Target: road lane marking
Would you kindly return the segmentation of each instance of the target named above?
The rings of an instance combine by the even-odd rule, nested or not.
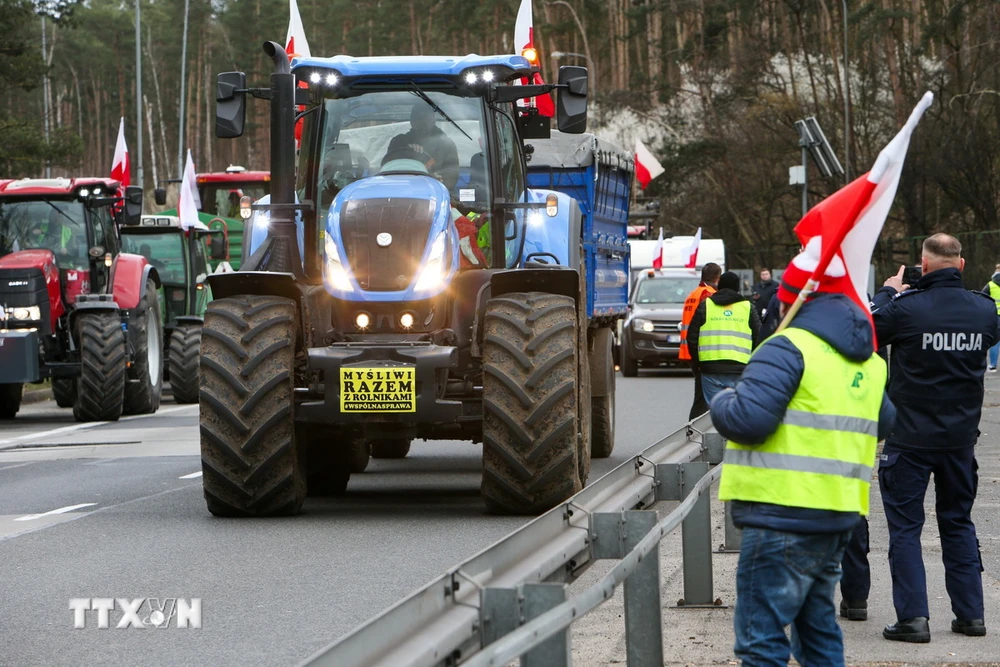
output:
[[[91,422],[75,424],[46,431],[26,434],[12,438],[0,440],[0,447],[16,442],[54,436],[55,435],[87,429],[105,425],[125,422],[138,419],[142,419],[160,416],[187,409],[198,408],[198,404],[193,404],[164,409],[152,414],[138,415],[129,416],[120,418],[117,422],[107,421]]]
[[[79,509],[96,505],[96,503],[83,503],[81,504],[73,505],[60,508],[43,513],[23,516],[14,519],[14,521],[30,521],[49,516],[67,513]]]
[[[12,469],[26,466],[36,462],[30,461],[28,462],[21,463],[0,467],[0,471]]]
[[[192,479],[197,478],[202,476],[202,471],[197,471],[199,472],[192,473],[182,476],[181,476],[177,479]]]

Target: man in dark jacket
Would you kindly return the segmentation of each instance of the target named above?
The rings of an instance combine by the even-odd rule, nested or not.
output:
[[[772,297],[776,294],[778,287],[778,283],[772,279],[772,275],[770,269],[766,268],[762,268],[760,272],[760,281],[753,285],[751,289],[752,293],[751,299],[754,307],[758,312],[759,315],[763,315],[764,310],[768,307]]]
[[[983,294],[964,289],[961,272],[965,264],[957,238],[937,233],[923,242],[922,275],[912,291],[902,283],[903,267],[875,294],[873,314],[879,345],[891,345],[889,393],[898,410],[898,420],[882,451],[878,474],[890,538],[889,555],[897,622],[883,630],[885,639],[923,643],[930,641],[925,573],[921,553],[921,536],[924,520],[924,499],[931,473],[935,481],[937,521],[941,539],[947,589],[955,617],[951,631],[969,636],[985,635],[981,558],[971,512],[977,491],[978,475],[974,447],[978,438],[983,399],[987,351],[997,340],[998,324],[995,303]]]
[[[751,351],[757,346],[760,327],[760,320],[757,310],[748,303],[748,299],[739,293],[740,279],[736,273],[726,271],[719,279],[717,292],[701,303],[697,308],[688,329],[687,340],[693,371],[701,375],[703,392],[707,405],[722,388],[735,386],[749,358]],[[712,345],[716,350],[698,350],[703,333],[708,337],[708,329],[704,330],[709,302],[731,316],[727,319],[741,320],[735,323],[742,331],[712,332],[712,337],[717,339],[738,337],[742,340],[732,342],[746,342],[745,348],[741,345]],[[738,304],[744,304],[745,313],[738,312],[734,307]],[[719,326],[712,326],[713,331]]]
[[[429,173],[438,176],[446,187],[450,190],[454,188],[457,182],[459,171],[459,160],[456,144],[436,125],[435,110],[423,102],[417,102],[413,107],[411,113],[411,128],[409,132],[395,136],[390,143],[383,164],[391,160],[403,158],[417,159],[424,163]]]
[[[874,354],[872,327],[865,313],[842,292],[846,278],[842,263],[823,277],[818,293],[808,298],[787,329],[763,342],[754,353],[735,389],[722,390],[710,404],[713,424],[728,441],[718,497],[732,502],[733,522],[744,530],[737,576],[737,603],[734,621],[737,657],[746,665],[787,664],[791,653],[803,665],[844,665],[843,642],[834,602],[842,554],[860,515],[867,514],[870,482],[877,441],[890,431],[896,412],[884,393],[885,363]],[[819,243],[808,245],[802,263],[798,256],[783,276],[778,295],[784,311],[805,285],[818,257]],[[791,646],[784,630],[791,625]]]

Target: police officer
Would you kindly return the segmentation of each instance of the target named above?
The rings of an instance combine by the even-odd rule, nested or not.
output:
[[[699,285],[687,296],[683,307],[680,331],[681,340],[678,355],[680,360],[692,361],[692,356],[687,345],[687,335],[690,324],[699,305],[706,299],[717,291],[717,285],[722,272],[721,267],[717,263],[709,262],[703,266]],[[692,369],[695,381],[694,386],[694,398],[689,414],[689,419],[694,419],[708,411],[708,403],[705,401],[701,375],[696,364],[692,364]]]
[[[925,572],[921,554],[921,534],[924,521],[924,499],[930,476],[934,474],[937,518],[942,546],[946,585],[954,615],[951,631],[969,636],[985,636],[982,566],[971,510],[976,496],[978,479],[975,450],[983,400],[987,350],[997,341],[998,324],[995,303],[983,293],[965,290],[961,273],[965,264],[958,239],[945,234],[935,234],[924,241],[922,252],[922,276],[911,291],[902,283],[903,267],[875,294],[873,314],[879,345],[891,345],[889,394],[898,411],[898,418],[881,454],[878,476],[890,536],[889,557],[897,622],[884,628],[883,636],[890,640],[923,643],[930,642]]]

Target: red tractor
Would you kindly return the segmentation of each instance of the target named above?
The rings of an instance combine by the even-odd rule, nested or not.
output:
[[[159,407],[163,374],[162,313],[159,297],[160,277],[144,256],[121,253],[119,226],[138,224],[142,207],[142,188],[121,188],[119,182],[108,178],[41,179],[0,180],[0,419],[11,419],[18,412],[24,383],[38,383],[51,378],[53,394],[60,407],[72,407],[77,421],[115,421],[123,414],[153,413]]]

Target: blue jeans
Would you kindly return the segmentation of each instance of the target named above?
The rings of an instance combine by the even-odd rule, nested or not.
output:
[[[997,367],[998,357],[1000,354],[1000,342],[998,342],[988,350],[988,354],[989,366],[995,368]]]
[[[702,373],[702,387],[706,403],[710,404],[714,396],[726,388],[734,388],[740,379],[740,375],[726,374],[718,374]]]
[[[737,597],[734,621],[736,641],[734,650],[744,667],[787,666],[791,654],[804,666],[841,667],[845,664],[843,638],[837,620],[837,610],[834,599],[836,587],[841,577],[841,560],[852,531],[823,534],[788,533],[748,526],[744,528],[737,572]],[[790,624],[792,629],[790,643],[784,629]]]

